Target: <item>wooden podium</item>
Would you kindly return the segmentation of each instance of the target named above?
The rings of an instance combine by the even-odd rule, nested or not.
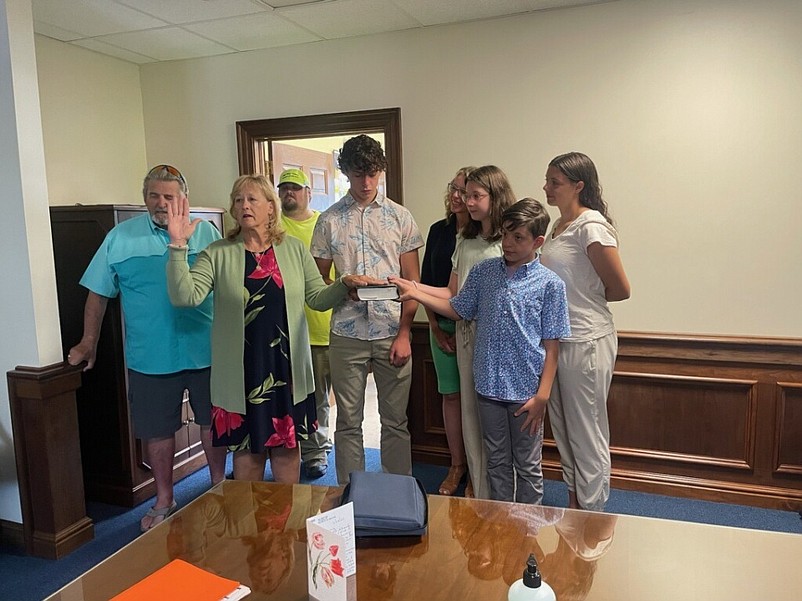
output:
[[[94,529],[91,519],[87,517],[84,497],[75,392],[81,384],[80,368],[62,363],[41,368],[19,367],[7,374],[15,452],[22,510],[24,543],[27,553],[50,559],[59,559],[94,537]]]

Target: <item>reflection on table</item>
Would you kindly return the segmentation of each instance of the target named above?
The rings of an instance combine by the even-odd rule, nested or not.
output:
[[[429,500],[429,533],[425,537],[390,539],[361,539],[357,546],[356,598],[361,601],[482,599],[504,601],[510,584],[520,577],[530,552],[536,555],[544,579],[554,588],[558,600],[730,600],[744,598],[787,601],[802,590],[802,572],[795,566],[802,555],[802,536],[470,499],[433,496]],[[305,519],[339,504],[340,488],[225,481],[51,597],[55,601],[99,601],[108,599],[175,558],[181,558],[212,572],[243,582],[253,590],[248,600],[270,599],[291,601],[307,599]]]

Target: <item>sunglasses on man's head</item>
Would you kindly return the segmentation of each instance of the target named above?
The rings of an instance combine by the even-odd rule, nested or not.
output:
[[[154,167],[148,172],[147,177],[154,175],[163,171],[166,171],[167,173],[176,177],[186,186],[186,181],[180,171],[176,168],[170,165],[166,164],[162,164]]]

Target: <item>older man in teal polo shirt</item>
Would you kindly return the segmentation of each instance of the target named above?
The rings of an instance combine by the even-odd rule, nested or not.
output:
[[[211,412],[209,381],[212,296],[197,308],[176,308],[170,303],[167,293],[165,271],[169,238],[166,229],[168,204],[182,201],[188,193],[187,182],[177,169],[169,165],[158,165],[149,171],[143,182],[143,194],[148,213],[122,222],[110,231],[79,282],[89,290],[84,313],[84,330],[82,340],[68,353],[68,362],[74,366],[86,361],[85,371],[94,367],[98,339],[108,300],[120,294],[125,326],[125,353],[129,379],[128,393],[135,436],[144,440],[156,487],[156,502],[141,520],[141,531],[146,531],[162,521],[176,509],[173,493],[173,465],[175,450],[175,434],[182,425],[181,412],[184,390],[188,390],[195,421],[202,428],[202,441],[213,485],[224,478],[226,447],[212,448],[210,432]],[[221,238],[219,232],[209,222],[201,221],[188,241],[190,263],[209,244]]]

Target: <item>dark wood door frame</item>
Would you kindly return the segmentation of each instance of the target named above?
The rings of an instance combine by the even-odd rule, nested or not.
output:
[[[386,177],[387,197],[403,205],[403,185],[400,108],[383,109],[246,121],[240,121],[236,123],[238,157],[240,174],[245,174],[261,172],[261,166],[265,161],[263,142],[280,140],[366,133],[383,131],[385,139],[385,152],[388,163]]]

